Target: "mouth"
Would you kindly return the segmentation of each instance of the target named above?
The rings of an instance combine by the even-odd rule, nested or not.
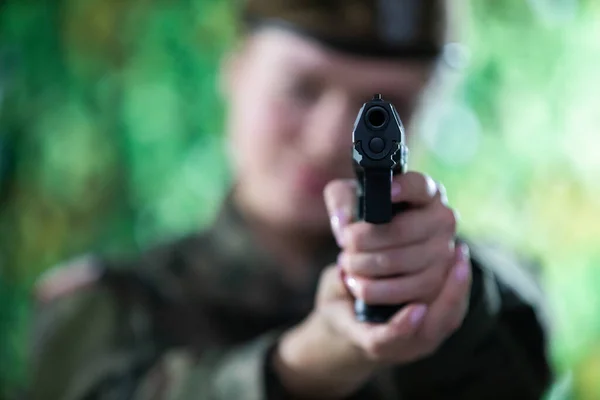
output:
[[[300,192],[311,197],[322,197],[325,186],[331,181],[338,178],[336,175],[313,168],[307,167],[298,168],[295,181],[295,185]]]

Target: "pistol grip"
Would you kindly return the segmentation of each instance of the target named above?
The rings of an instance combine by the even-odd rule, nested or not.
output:
[[[391,222],[393,216],[391,198],[391,191],[392,169],[368,169],[364,171],[364,201],[361,219],[369,223],[376,224],[382,224]]]
[[[375,224],[380,224],[389,223],[392,219],[394,215],[404,210],[409,206],[405,203],[392,204],[391,199],[391,185],[392,171],[389,169],[367,169],[362,171],[358,176],[359,183],[358,188],[358,218],[367,222]],[[355,316],[360,322],[377,323],[385,323],[406,304],[394,305],[369,305],[357,298],[354,305]]]

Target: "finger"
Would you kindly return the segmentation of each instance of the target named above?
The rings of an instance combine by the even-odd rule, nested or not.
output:
[[[391,278],[377,279],[369,279],[361,277],[348,275],[346,277],[346,284],[353,296],[362,300],[371,305],[389,305],[400,304],[413,301],[428,302],[433,301],[443,286],[445,277],[447,273],[446,263],[438,263],[417,274],[410,275]]]
[[[392,358],[396,355],[390,353],[390,349],[397,346],[402,341],[407,342],[415,337],[418,333],[419,328],[427,311],[427,306],[424,304],[414,303],[406,306],[396,314],[392,318],[387,324],[362,324],[362,329],[355,329],[350,340],[355,340],[358,345],[362,347],[370,358],[378,360],[384,360]]]
[[[352,296],[344,281],[344,275],[342,274],[343,270],[339,267],[335,265],[331,265],[324,269],[319,280],[316,299],[317,305],[324,304],[336,300],[353,300]]]
[[[343,240],[346,250],[354,252],[370,252],[393,248],[394,247],[414,245],[428,240],[434,236],[445,234],[450,238],[454,237],[457,225],[455,211],[439,203],[429,208],[411,209],[398,214],[389,224],[378,225],[361,222],[354,223],[343,231]]]
[[[352,221],[357,197],[356,194],[356,180],[336,180],[329,183],[324,190],[324,198],[330,219],[332,231],[339,246],[343,247],[343,236],[344,228]]]
[[[441,261],[449,264],[454,259],[455,251],[455,241],[452,236],[449,240],[447,235],[440,235],[427,241],[413,245],[374,252],[364,252],[360,253],[342,252],[338,258],[338,263],[344,270],[347,274],[360,277],[369,278],[379,278],[417,273],[425,269],[436,261]]]
[[[428,307],[424,304],[415,303],[408,304],[395,314],[387,324],[374,324],[359,322],[355,316],[352,299],[346,290],[344,285],[340,283],[335,267],[328,267],[323,271],[318,292],[318,302],[324,305],[320,309],[325,318],[336,331],[345,335],[357,346],[373,359],[384,359],[390,356],[386,351],[392,344],[396,344],[402,340],[408,340],[416,336],[422,324]]]
[[[428,204],[437,197],[439,197],[438,185],[430,176],[412,171],[410,171],[404,174],[400,174],[395,176],[392,182],[392,202],[406,202],[416,206],[420,206]]]
[[[427,312],[427,305],[418,303],[412,303],[404,307],[392,317],[388,323],[384,324],[375,324],[365,323],[357,321],[351,304],[347,303],[340,303],[324,311],[333,322],[335,329],[346,334],[351,341],[360,348],[372,359],[381,360],[393,356],[393,354],[389,354],[389,348],[393,345],[397,345],[399,341],[403,340],[407,341],[416,336]]]
[[[423,332],[426,337],[431,340],[443,340],[460,327],[467,312],[468,307],[472,275],[471,272],[471,266],[468,254],[468,248],[464,243],[457,247],[457,262],[449,272],[445,282],[444,286],[436,300],[431,304],[427,318],[424,323]]]
[[[441,182],[437,181],[436,182],[437,187],[439,194],[441,203],[446,206],[449,207],[449,202],[447,194],[447,191],[445,187]]]
[[[374,360],[384,360],[394,355],[389,353],[389,348],[401,341],[407,341],[416,336],[424,320],[427,310],[427,305],[419,303],[412,303],[405,306],[392,317],[387,324],[374,324],[359,322],[356,318],[353,306],[353,301],[337,299],[334,298],[326,301],[320,309],[322,314],[335,331],[345,335],[353,343],[364,351],[367,356]],[[329,295],[337,291],[340,294],[345,293],[342,285],[334,284],[336,274],[334,268],[328,268],[324,273],[320,292],[322,301]]]

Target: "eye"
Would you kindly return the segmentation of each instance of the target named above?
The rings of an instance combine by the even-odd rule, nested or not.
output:
[[[316,102],[320,96],[322,92],[322,85],[314,79],[297,79],[290,83],[287,89],[287,95],[293,100],[303,103],[309,103]]]

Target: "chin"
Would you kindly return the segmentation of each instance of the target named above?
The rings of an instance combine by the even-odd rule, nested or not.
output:
[[[310,200],[295,198],[285,203],[273,204],[272,210],[279,209],[279,219],[278,223],[282,223],[293,229],[318,233],[329,228],[329,218],[323,200],[319,199]]]

